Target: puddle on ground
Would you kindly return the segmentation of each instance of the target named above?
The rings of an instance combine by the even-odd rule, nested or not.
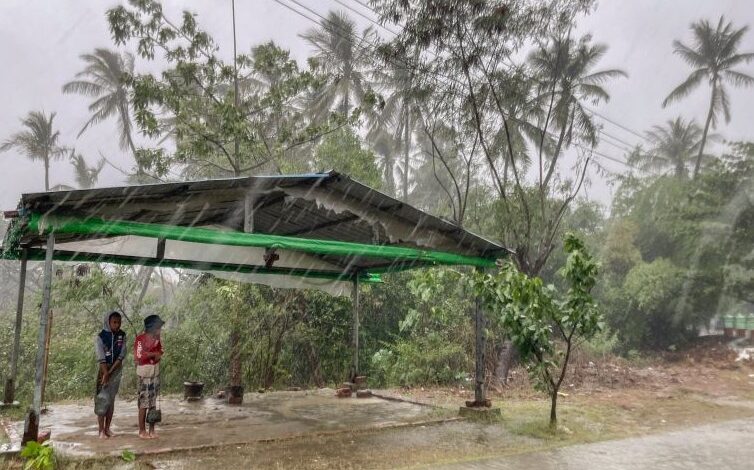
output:
[[[118,455],[126,449],[142,453],[153,453],[171,450],[272,440],[308,434],[379,428],[430,419],[434,409],[414,404],[388,401],[377,398],[336,398],[332,388],[313,391],[291,392],[274,392],[262,394],[247,394],[243,405],[228,405],[211,397],[199,402],[187,402],[175,396],[161,398],[163,422],[156,428],[159,438],[154,440],[142,440],[138,438],[136,401],[117,400],[112,428],[116,436],[108,441],[97,438],[97,426],[92,405],[84,402],[51,405],[41,421],[41,429],[51,429],[55,447],[72,456]],[[23,422],[13,424],[19,430],[23,430]]]

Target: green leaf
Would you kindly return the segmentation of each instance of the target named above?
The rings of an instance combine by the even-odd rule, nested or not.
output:
[[[121,458],[126,462],[131,462],[135,461],[136,457],[136,454],[132,451],[128,449],[126,449],[122,451]]]

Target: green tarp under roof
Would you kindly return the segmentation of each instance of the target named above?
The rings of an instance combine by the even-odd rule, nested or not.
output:
[[[316,287],[333,292],[355,277],[367,282],[378,279],[372,274],[436,265],[494,266],[495,260],[507,254],[504,248],[450,223],[405,204],[340,174],[331,172],[306,175],[268,176],[83,190],[24,194],[19,205],[19,217],[13,220],[3,243],[3,258],[18,258],[21,245],[29,247],[32,259],[41,256],[47,233],[55,233],[55,258],[60,260],[165,266],[215,272],[238,279],[283,287]]]

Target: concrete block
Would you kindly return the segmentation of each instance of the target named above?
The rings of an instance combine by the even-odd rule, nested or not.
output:
[[[493,421],[501,419],[502,415],[501,409],[496,407],[473,407],[463,406],[459,408],[459,413],[462,417],[474,420],[487,421]]]
[[[41,444],[50,439],[51,437],[51,430],[45,430],[39,432],[37,438],[37,442]]]

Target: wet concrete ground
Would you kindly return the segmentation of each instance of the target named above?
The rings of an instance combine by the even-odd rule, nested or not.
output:
[[[527,470],[532,469],[551,470],[629,470],[646,469],[667,470],[694,469],[737,470],[754,468],[754,419],[745,419],[706,425],[669,433],[560,448],[548,451],[502,457],[435,467],[451,470]]]
[[[315,434],[382,428],[437,418],[432,408],[415,404],[387,401],[377,398],[336,398],[333,389],[311,391],[247,394],[243,406],[229,406],[218,400],[210,399],[195,403],[186,402],[177,397],[166,397],[161,400],[163,422],[157,427],[158,439],[142,441],[137,435],[136,402],[117,400],[112,429],[117,435],[109,440],[98,439],[96,420],[91,403],[53,404],[49,412],[42,417],[41,429],[52,429],[52,437],[57,449],[71,456],[95,456],[120,455],[126,448],[141,455],[146,454],[233,444],[243,444]],[[23,423],[15,423],[16,430],[22,431]]]
[[[512,434],[499,425],[465,421],[448,422],[353,434],[345,433],[337,435],[308,437],[304,439],[233,447],[213,452],[199,451],[152,456],[140,460],[152,468],[160,470],[255,469],[316,469],[320,470],[355,469],[387,469],[411,467],[420,462],[434,462],[428,469],[452,456],[489,455],[490,449],[499,449],[508,447],[537,448],[538,439]]]

